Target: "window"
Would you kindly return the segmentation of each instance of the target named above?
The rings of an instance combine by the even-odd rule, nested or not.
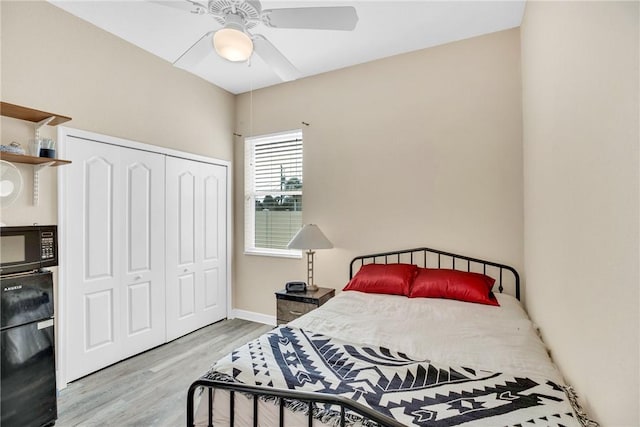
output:
[[[287,249],[287,244],[302,226],[303,160],[303,142],[301,130],[249,138],[245,139],[245,253],[267,255],[301,257],[301,251]]]

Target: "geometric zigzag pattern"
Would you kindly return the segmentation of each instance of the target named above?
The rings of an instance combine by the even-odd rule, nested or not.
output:
[[[216,363],[206,377],[225,377],[241,383],[304,391],[310,391],[339,395],[351,399],[393,418],[406,425],[442,427],[449,426],[577,426],[581,425],[563,388],[548,380],[516,377],[508,374],[476,370],[457,366],[453,367],[433,362],[412,360],[404,354],[379,347],[365,347],[343,342],[334,338],[288,327],[280,327],[237,349]],[[324,409],[324,420],[333,410],[328,404]]]

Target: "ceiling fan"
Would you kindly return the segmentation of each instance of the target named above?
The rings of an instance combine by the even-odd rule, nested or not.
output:
[[[301,76],[300,72],[265,36],[247,31],[261,24],[271,28],[331,30],[353,31],[358,21],[358,17],[354,7],[348,6],[314,7],[263,9],[259,1],[255,0],[211,0],[207,1],[185,0],[183,1],[151,1],[166,6],[176,8],[195,14],[212,16],[222,28],[207,32],[176,60],[173,64],[181,68],[189,68],[196,65],[211,51],[212,43],[215,50],[220,56],[232,62],[243,62],[248,60],[254,52],[262,58],[283,81],[295,80]]]

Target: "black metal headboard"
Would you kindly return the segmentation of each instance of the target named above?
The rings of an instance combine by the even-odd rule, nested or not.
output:
[[[350,280],[354,274],[354,267],[360,267],[365,264],[378,264],[401,263],[415,264],[421,267],[438,268],[447,268],[484,274],[494,278],[498,285],[497,290],[502,293],[506,286],[514,290],[516,298],[520,300],[520,276],[514,268],[506,265],[439,250],[425,247],[359,256],[353,259],[350,264]]]

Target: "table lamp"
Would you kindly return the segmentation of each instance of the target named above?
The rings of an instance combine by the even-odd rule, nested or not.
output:
[[[307,290],[312,292],[318,290],[318,288],[314,283],[313,268],[314,256],[315,252],[312,249],[328,249],[333,247],[332,243],[327,238],[322,232],[316,224],[305,224],[296,234],[287,245],[287,248],[292,249],[296,249],[307,250],[307,264],[308,271]]]

